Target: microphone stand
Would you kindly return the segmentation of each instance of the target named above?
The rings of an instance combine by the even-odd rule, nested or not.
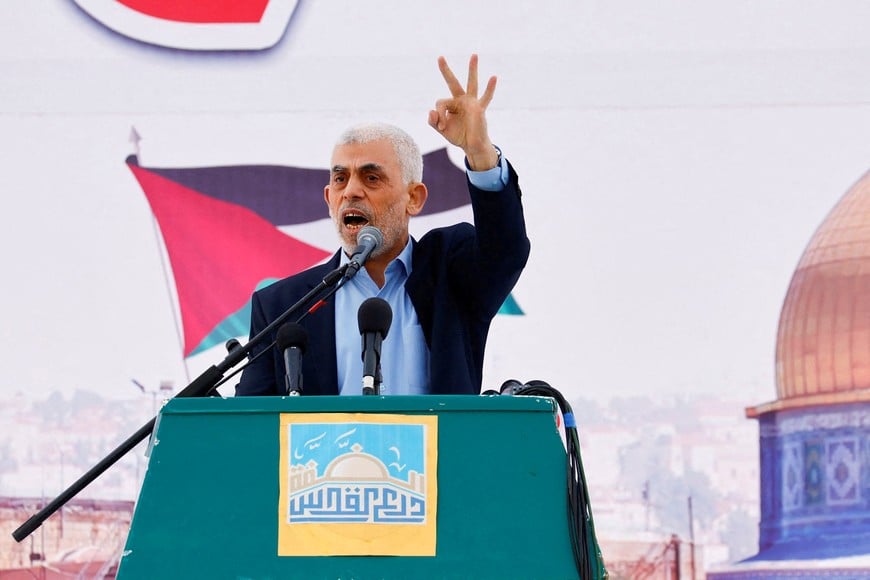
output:
[[[347,280],[343,278],[348,266],[344,264],[327,274],[319,284],[244,345],[233,345],[228,355],[219,363],[208,368],[173,398],[196,397],[208,396],[219,384],[225,373],[244,360],[257,345],[281,324],[325,290],[331,289],[301,316],[299,321],[318,308],[335,293]],[[156,422],[155,416],[39,511],[32,516],[12,533],[14,539],[19,543],[31,534],[49,517],[149,435],[153,432]]]
[[[374,337],[376,345],[370,354],[372,360],[368,360],[364,355],[363,367],[364,365],[362,395],[380,395],[380,388],[382,384],[382,376],[380,360],[381,341]]]

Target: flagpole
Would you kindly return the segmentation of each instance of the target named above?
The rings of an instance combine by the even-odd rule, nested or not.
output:
[[[184,353],[184,340],[180,322],[176,310],[176,305],[180,311],[180,305],[177,305],[173,299],[173,294],[171,285],[169,281],[169,273],[163,251],[165,247],[161,243],[162,237],[159,231],[159,225],[153,211],[151,211],[152,223],[154,233],[162,270],[166,287],[180,351],[182,356],[182,362],[185,374],[186,383],[191,383],[189,367]],[[140,143],[142,138],[135,126],[131,126],[129,140],[133,147],[137,165],[139,164],[141,153]]]
[[[159,226],[155,215],[151,211],[152,223],[156,242],[165,284],[175,327],[180,352],[182,356],[182,362],[187,383],[191,382],[189,370],[186,357],[184,355],[184,344],[180,321],[177,314],[175,301],[173,299],[172,285],[170,283],[170,276],[164,255],[164,248],[161,243],[162,237],[159,230]]]

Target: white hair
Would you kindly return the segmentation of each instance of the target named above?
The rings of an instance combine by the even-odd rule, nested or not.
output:
[[[363,144],[379,140],[386,139],[392,144],[398,159],[403,178],[406,184],[422,182],[423,166],[423,160],[419,147],[410,135],[398,127],[384,123],[377,122],[357,125],[349,128],[342,133],[335,146],[353,144]]]

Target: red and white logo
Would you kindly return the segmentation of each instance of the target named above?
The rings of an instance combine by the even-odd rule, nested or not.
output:
[[[84,11],[101,24],[122,35],[147,43],[172,48],[197,51],[264,50],[274,46],[283,36],[299,0],[72,0]]]

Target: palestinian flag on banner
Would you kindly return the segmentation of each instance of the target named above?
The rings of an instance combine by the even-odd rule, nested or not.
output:
[[[134,154],[125,161],[141,186],[158,224],[172,268],[182,322],[185,358],[236,337],[246,336],[249,329],[251,293],[256,289],[324,261],[338,249],[337,238],[333,248],[319,247],[286,232],[298,226],[328,218],[322,192],[329,179],[329,170],[270,165],[247,165],[189,168],[145,168]],[[424,155],[424,180],[432,192],[421,216],[431,215],[436,227],[450,222],[437,223],[437,214],[469,206],[465,174],[449,160],[446,148]],[[523,314],[510,295],[498,313],[503,314]]]

